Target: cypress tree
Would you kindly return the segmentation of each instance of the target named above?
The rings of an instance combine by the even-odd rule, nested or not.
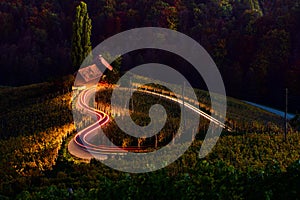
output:
[[[88,15],[87,7],[86,3],[82,2],[80,2],[80,3],[76,8],[76,12],[75,19],[73,23],[73,27],[72,48],[71,52],[72,64],[75,69],[76,69],[80,66],[83,61],[89,54],[92,50],[91,42],[90,39],[92,27],[91,22],[91,20]]]

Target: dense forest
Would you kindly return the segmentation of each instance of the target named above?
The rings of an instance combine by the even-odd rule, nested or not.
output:
[[[89,15],[92,21],[92,34],[91,41],[93,48],[106,38],[122,31],[138,27],[151,26],[165,27],[183,32],[197,41],[210,53],[223,75],[228,95],[282,108],[284,104],[284,88],[289,88],[289,99],[291,112],[299,112],[299,107],[298,103],[300,94],[300,4],[299,0],[211,0],[207,1],[199,0],[152,0],[148,1],[140,0],[86,0]],[[13,0],[0,2],[0,66],[1,70],[0,79],[0,85],[21,85],[48,80],[54,77],[74,73],[77,69],[71,66],[71,52],[72,25],[75,15],[75,8],[79,1],[39,0],[41,1]],[[121,69],[127,69],[135,65],[157,59],[154,53],[149,55],[142,52],[135,52],[124,58]],[[166,57],[166,63],[181,69],[187,66],[179,65],[173,54],[172,59]],[[191,76],[191,82],[197,87],[204,87],[198,82],[199,78]]]

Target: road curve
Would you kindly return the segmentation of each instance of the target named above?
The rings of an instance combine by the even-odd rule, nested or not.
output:
[[[109,120],[109,116],[105,113],[94,108],[90,107],[89,108],[88,102],[95,89],[96,88],[88,88],[80,93],[78,99],[78,105],[77,103],[78,108],[82,109],[87,112],[92,114],[97,117],[97,121],[83,130],[77,133],[73,139],[75,144],[83,150],[87,151],[91,153],[111,154],[116,153],[116,154],[125,153],[129,151],[133,152],[138,151],[143,151],[146,149],[142,147],[137,147],[133,146],[129,147],[109,146],[105,145],[95,145],[90,143],[87,139],[87,137],[100,127],[106,124]]]
[[[91,144],[87,139],[87,137],[100,127],[106,124],[109,120],[109,116],[105,113],[89,106],[88,103],[96,87],[90,87],[80,92],[76,106],[80,109],[86,112],[91,114],[97,118],[95,122],[86,128],[77,133],[68,146],[68,149],[71,154],[77,157],[85,159],[89,159],[94,158],[95,154],[99,155],[118,154],[123,154],[129,151],[132,152],[141,152],[145,151],[145,147],[135,147],[137,146],[125,147],[100,145]],[[168,100],[182,104],[187,108],[195,112],[214,123],[222,128],[224,128],[230,131],[225,124],[214,118],[192,105],[179,99],[158,93],[150,91],[144,90],[139,90],[137,91],[147,93],[149,94],[162,97]],[[93,157],[91,154],[89,153],[93,153]],[[99,159],[105,159],[104,157]]]

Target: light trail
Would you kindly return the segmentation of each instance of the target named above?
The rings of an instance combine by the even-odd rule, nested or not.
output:
[[[96,89],[96,87],[91,87],[84,90],[79,94],[77,104],[78,108],[83,110],[95,116],[97,121],[91,125],[77,133],[73,139],[76,145],[83,150],[91,153],[108,154],[122,154],[128,152],[145,152],[147,147],[139,147],[135,146],[127,147],[114,146],[100,145],[91,144],[86,138],[95,131],[109,122],[109,116],[104,112],[91,107],[88,104],[90,97]],[[197,113],[207,119],[214,123],[220,127],[229,131],[232,131],[225,124],[214,118],[192,105],[179,99],[158,93],[153,92],[145,90],[137,90],[137,91],[150,94],[156,96],[162,97],[168,100],[179,103],[179,104],[183,105],[192,111]]]

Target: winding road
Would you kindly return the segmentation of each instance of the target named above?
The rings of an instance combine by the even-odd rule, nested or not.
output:
[[[132,152],[138,152],[145,151],[145,147],[138,147],[134,146],[128,147],[111,146],[103,145],[96,145],[89,142],[88,139],[97,134],[96,130],[101,126],[102,126],[109,122],[109,116],[102,111],[96,109],[89,106],[89,101],[91,97],[94,93],[97,87],[90,87],[80,92],[78,96],[76,104],[77,108],[85,113],[89,114],[96,117],[96,122],[95,122],[86,128],[77,133],[68,145],[68,149],[71,154],[77,157],[84,159],[90,159],[95,157],[95,153],[100,156],[96,159],[106,159],[106,155],[111,154],[123,154],[129,151]],[[220,127],[225,129],[230,130],[225,124],[214,118],[192,105],[179,99],[158,93],[150,91],[144,90],[138,90],[138,91],[161,97],[171,101],[176,102],[183,105],[187,108],[197,113]],[[89,154],[92,153],[93,155]]]

